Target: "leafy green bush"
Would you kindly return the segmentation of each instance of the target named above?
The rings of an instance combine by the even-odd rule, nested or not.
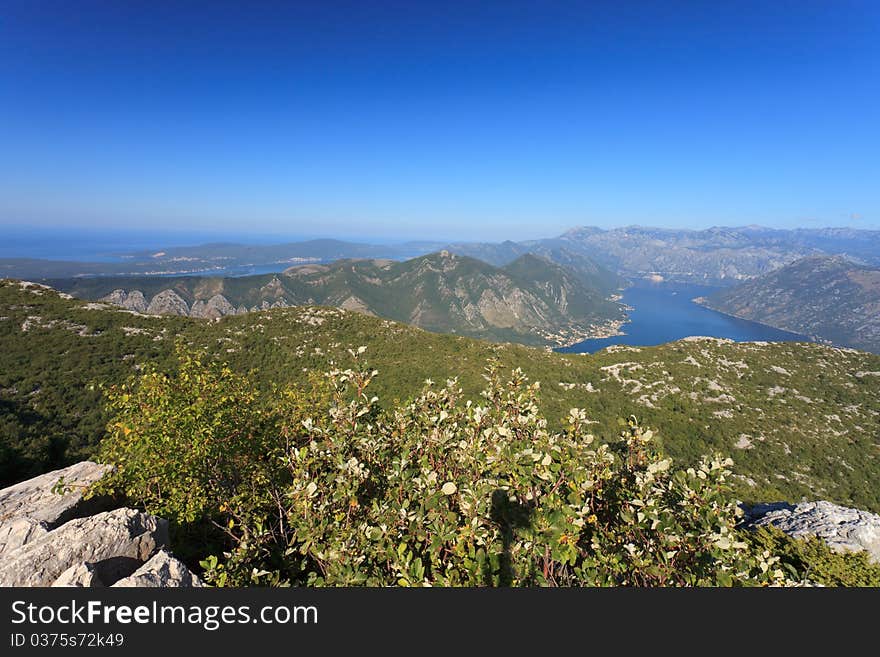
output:
[[[866,552],[846,553],[835,552],[823,541],[815,536],[805,539],[795,539],[787,535],[777,528],[771,526],[759,528],[749,536],[749,541],[759,550],[767,550],[779,557],[781,566],[787,570],[793,579],[826,586],[869,587],[880,587],[880,564],[871,563]]]
[[[744,539],[736,529],[738,509],[728,490],[730,459],[706,457],[695,467],[678,469],[656,449],[653,435],[630,416],[612,444],[598,444],[584,410],[572,409],[560,432],[552,432],[538,410],[539,383],[530,384],[519,369],[504,381],[496,365],[489,366],[481,403],[464,402],[455,379],[436,387],[430,380],[417,398],[392,410],[382,410],[368,389],[377,372],[362,364],[363,348],[351,352],[355,367],[312,377],[310,385],[260,393],[250,380],[204,358],[181,354],[180,370],[174,377],[151,370],[132,383],[110,390],[111,423],[100,454],[117,469],[99,485],[105,491],[118,492],[180,526],[208,526],[225,537],[226,549],[203,560],[207,579],[215,584],[518,586],[547,585],[742,585],[784,583],[784,576],[770,550]]]
[[[180,522],[192,522],[212,516],[218,503],[245,494],[260,481],[261,474],[270,470],[261,461],[261,455],[273,451],[271,418],[259,405],[258,395],[246,379],[234,374],[225,366],[210,364],[181,352],[181,369],[174,376],[150,370],[138,378],[136,386],[124,384],[110,390],[108,408],[115,416],[108,426],[108,435],[102,443],[101,457],[115,466],[113,481],[118,490],[152,511]]]

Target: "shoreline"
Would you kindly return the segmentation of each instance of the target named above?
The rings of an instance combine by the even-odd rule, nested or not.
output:
[[[567,348],[588,340],[595,339],[605,339],[627,334],[620,328],[633,320],[628,317],[618,320],[609,320],[602,326],[596,327],[594,331],[580,333],[578,332],[573,333],[574,338],[570,336],[559,340],[555,340],[540,336],[547,341],[543,348],[553,351],[560,349]]]
[[[840,346],[819,336],[811,336],[785,327],[781,327],[757,320],[741,316],[721,310],[708,304],[705,297],[694,297],[691,302],[702,307],[725,316],[740,320],[754,323],[769,328],[791,334],[791,335],[803,338],[806,340],[793,340],[793,342],[801,342],[805,341],[810,343],[823,344],[827,346]]]
[[[761,340],[757,338],[745,340],[735,340],[733,341],[746,343],[751,342],[780,342],[807,343],[840,348],[851,348],[833,342],[819,336],[813,336],[786,328],[773,325],[745,317],[738,316],[711,306],[705,296],[698,296],[688,299],[690,303],[723,316],[745,322],[749,322],[761,327],[787,334],[781,338]],[[624,336],[628,334],[620,329],[624,324],[633,322],[628,316],[626,321],[618,325],[615,332],[609,335],[587,337],[583,341],[598,339],[602,340],[619,336]],[[580,343],[574,343],[555,347],[555,349],[566,349]],[[612,342],[598,349],[621,343]],[[592,351],[584,352],[561,352],[564,353],[594,353]],[[633,310],[631,306],[626,306],[628,310]]]

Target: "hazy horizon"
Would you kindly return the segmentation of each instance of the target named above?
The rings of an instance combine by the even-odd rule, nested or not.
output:
[[[143,228],[133,229],[116,227],[112,230],[93,227],[71,226],[44,226],[10,225],[3,228],[3,241],[0,245],[0,258],[29,258],[80,261],[86,256],[117,255],[162,248],[191,247],[222,243],[266,246],[320,240],[334,240],[344,242],[391,246],[409,243],[432,242],[444,245],[471,242],[498,243],[508,241],[523,242],[531,239],[516,239],[496,235],[495,239],[469,240],[452,237],[446,238],[420,238],[361,236],[353,234],[311,234],[240,232],[158,228],[151,230]],[[720,226],[692,229],[633,225],[611,227],[603,230],[643,229],[676,231],[733,230],[749,228],[780,230],[758,225]],[[534,239],[552,239],[569,230],[598,226],[571,226],[559,233],[541,235]],[[831,230],[850,227],[815,226],[803,230]],[[854,230],[871,230],[866,228],[850,228]]]

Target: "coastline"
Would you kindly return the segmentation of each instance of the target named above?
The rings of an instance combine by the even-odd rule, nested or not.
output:
[[[803,341],[831,346],[844,346],[834,344],[833,342],[819,336],[811,336],[792,329],[771,324],[747,317],[745,317],[724,311],[709,304],[707,298],[701,296],[691,299],[691,302],[695,304],[731,318],[747,321],[776,330],[785,332],[797,337],[806,338]]]
[[[581,330],[580,326],[572,332],[565,335],[548,336],[539,334],[541,338],[546,341],[544,348],[548,350],[553,350],[565,348],[575,345],[587,340],[596,339],[604,339],[623,335],[627,334],[620,329],[626,324],[632,321],[628,316],[624,318],[608,320],[601,325],[589,327],[589,330]]]

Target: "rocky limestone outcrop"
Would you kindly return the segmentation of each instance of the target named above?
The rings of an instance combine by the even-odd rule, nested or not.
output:
[[[182,587],[202,587],[203,583],[186,566],[164,549],[158,552],[148,561],[129,576],[116,582],[113,587],[149,587],[153,588],[173,586]]]
[[[190,308],[185,300],[174,290],[168,289],[158,292],[148,303],[141,290],[126,291],[118,288],[98,301],[109,303],[138,313],[147,314],[188,316],[205,319],[217,319],[224,316],[248,313],[248,308],[241,304],[237,309],[223,294],[215,294],[207,299],[196,299]],[[252,307],[251,311],[288,307],[290,305],[283,299],[272,302],[263,301],[261,305]]]
[[[122,586],[203,586],[200,579],[168,552],[168,523],[163,519],[128,508],[113,508],[113,500],[106,497],[88,497],[84,494],[88,486],[97,481],[109,470],[107,466],[85,461],[0,490],[0,586],[110,586],[118,583]]]
[[[160,292],[153,297],[146,310],[147,314],[189,316],[189,307],[184,299],[172,290],[168,289]]]
[[[14,518],[0,525],[0,559],[5,552],[13,550],[50,532],[45,523],[34,520],[30,518]]]
[[[259,306],[252,306],[250,310],[251,312],[255,312],[278,308],[287,308],[291,305],[284,299],[280,299],[271,303],[267,300],[264,299]]]
[[[199,318],[214,319],[227,315],[234,315],[238,313],[237,309],[222,295],[216,294],[206,301],[202,300],[196,300],[190,310],[190,316]]]
[[[134,312],[143,313],[147,313],[148,304],[143,293],[139,290],[134,290],[129,293],[122,289],[117,289],[109,294],[99,299],[99,301],[111,303],[117,305]]]
[[[123,303],[123,307],[135,312],[146,313],[148,306],[148,304],[143,293],[139,290],[134,290],[129,293],[127,297]]]
[[[64,571],[51,585],[53,587],[102,587],[104,585],[99,576],[97,567],[93,564],[89,563],[78,563]]]
[[[848,552],[867,551],[870,561],[880,564],[880,515],[838,505],[825,501],[791,504],[783,502],[757,505],[744,509],[748,526],[757,527],[769,525],[775,526],[785,533],[796,538],[815,536],[821,539],[837,552]]]
[[[121,289],[115,289],[110,293],[100,298],[99,301],[111,303],[122,307],[128,295],[125,290]]]
[[[85,489],[108,472],[107,466],[85,461],[14,485],[0,491],[0,586],[133,587],[201,587],[204,583],[169,551],[168,523],[163,519],[128,508],[107,509],[114,503],[108,498],[85,498]],[[748,527],[771,525],[796,538],[815,536],[826,542],[832,549],[842,552],[866,551],[872,563],[880,563],[880,515],[821,501],[792,504],[782,502],[744,507],[744,525]]]
[[[60,470],[53,471],[0,490],[0,561],[6,553],[40,537],[69,520],[111,509],[112,502],[106,498],[84,499],[83,493],[87,487],[101,478],[107,470],[107,466],[85,461]],[[60,482],[64,494],[53,491]]]
[[[168,521],[130,509],[123,508],[69,521],[60,527],[5,554],[0,565],[0,586],[44,586],[55,582],[66,570],[78,564],[87,563],[97,565],[101,581],[116,581],[135,569],[157,550],[168,545]]]

